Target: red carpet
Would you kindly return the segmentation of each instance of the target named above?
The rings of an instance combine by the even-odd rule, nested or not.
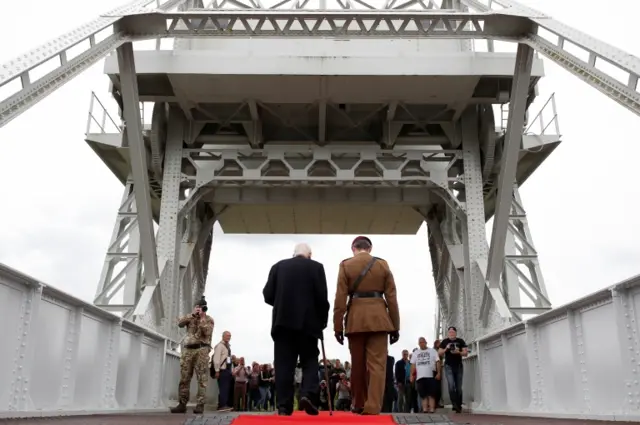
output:
[[[302,412],[296,412],[291,416],[265,415],[241,415],[233,421],[233,425],[290,425],[301,424],[310,425],[344,425],[373,424],[388,425],[395,424],[391,415],[363,416],[359,415],[355,415],[349,412],[334,412],[332,417],[328,412],[322,412],[317,416],[310,416]]]

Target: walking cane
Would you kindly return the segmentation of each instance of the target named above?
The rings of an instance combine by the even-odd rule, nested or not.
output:
[[[327,396],[329,407],[329,412],[331,417],[333,412],[333,407],[332,405],[333,403],[330,395],[331,393],[329,385],[330,385],[329,380],[329,373],[327,365],[327,360],[325,350],[324,342],[323,338],[320,339],[321,343],[321,347],[324,367],[325,376],[325,380],[327,384]]]

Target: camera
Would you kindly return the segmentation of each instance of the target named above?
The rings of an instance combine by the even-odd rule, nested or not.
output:
[[[200,307],[201,311],[205,313],[208,311],[207,302],[204,295],[203,295],[199,301],[195,303],[195,307]]]

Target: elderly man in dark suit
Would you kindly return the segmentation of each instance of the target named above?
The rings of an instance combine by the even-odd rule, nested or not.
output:
[[[352,243],[353,257],[342,261],[339,268],[336,294],[334,305],[334,325],[335,337],[341,345],[344,341],[344,336],[348,337],[352,363],[351,382],[353,406],[354,413],[369,415],[378,415],[381,411],[385,389],[388,348],[389,343],[393,344],[398,341],[400,322],[395,283],[390,267],[385,260],[371,256],[372,244],[369,238],[360,235]]]
[[[311,259],[312,251],[306,243],[295,246],[293,258],[281,260],[271,268],[263,293],[265,302],[273,307],[271,336],[274,342],[274,358],[276,394],[279,415],[291,415],[293,411],[294,393],[294,374],[299,357],[303,375],[300,390],[299,407],[309,415],[318,415],[318,410],[315,404],[319,390],[318,359],[319,355],[318,342],[328,322],[329,306],[326,277],[323,265]]]

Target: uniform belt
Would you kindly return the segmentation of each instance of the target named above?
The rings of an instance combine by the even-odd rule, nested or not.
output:
[[[383,293],[381,292],[357,292],[359,293],[354,293],[352,296],[353,299],[364,298],[383,298]]]
[[[184,348],[189,349],[197,349],[204,348],[209,346],[208,344],[198,343],[194,344],[188,344],[184,345]]]

